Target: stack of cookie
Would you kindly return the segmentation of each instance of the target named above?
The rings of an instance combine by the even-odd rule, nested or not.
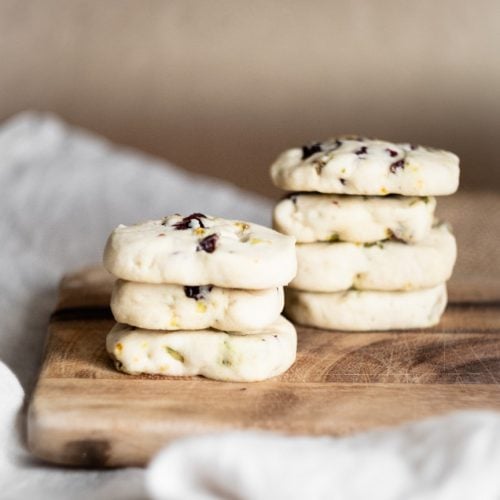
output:
[[[270,229],[246,222],[227,220],[196,213],[186,217],[174,215],[132,226],[118,226],[108,239],[104,255],[104,266],[118,278],[112,294],[111,307],[117,323],[107,336],[107,349],[119,370],[132,374],[142,373],[178,376],[202,375],[212,379],[236,381],[255,381],[273,377],[287,370],[294,361],[296,354],[296,334],[294,326],[280,315],[284,305],[283,288],[296,274],[295,240]]]
[[[439,321],[447,302],[445,282],[450,278],[456,257],[456,242],[447,225],[437,222],[434,216],[436,201],[434,196],[451,194],[457,190],[459,178],[459,159],[453,153],[430,148],[348,136],[285,151],[271,167],[271,176],[276,186],[294,192],[278,203],[274,212],[274,228],[297,239],[298,274],[287,289],[285,311],[292,320],[307,325],[331,329],[352,330],[382,330],[430,327]]]

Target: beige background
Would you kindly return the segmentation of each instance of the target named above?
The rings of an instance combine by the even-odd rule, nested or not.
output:
[[[26,108],[54,111],[71,122],[102,133],[113,140],[135,146],[171,160],[194,171],[216,175],[266,194],[276,194],[268,181],[267,167],[281,149],[339,133],[352,132],[446,147],[462,155],[463,186],[500,188],[500,170],[497,164],[500,123],[500,2],[496,0],[404,0],[273,1],[134,1],[0,0],[0,120]]]

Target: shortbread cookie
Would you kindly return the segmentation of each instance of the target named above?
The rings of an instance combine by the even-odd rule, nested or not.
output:
[[[443,150],[407,144],[395,144],[380,140],[346,136],[298,148],[290,149],[282,153],[271,167],[271,176],[276,186],[291,191],[314,191],[323,193],[361,195],[385,195],[390,193],[411,196],[449,195],[457,191],[459,179],[459,158],[452,153]]]
[[[157,330],[144,330],[117,323],[108,334],[106,342],[107,351],[114,360],[117,369],[130,374],[154,374],[174,376],[188,376],[201,375],[216,380],[249,382],[262,380],[276,376],[287,370],[295,362],[297,337],[294,326],[282,316],[277,321],[257,334],[251,335],[230,334],[215,330],[208,330],[165,332]]]
[[[277,320],[284,306],[283,287],[258,290],[249,290],[233,289],[208,286],[192,286],[140,283],[118,280],[114,287],[111,300],[111,309],[117,322],[148,329],[169,330],[191,330],[211,328],[222,330],[248,332],[265,327]]]
[[[168,283],[192,286],[211,285],[229,288],[254,289],[271,288],[286,285],[296,274],[296,258],[293,237],[283,235],[271,229],[256,224],[196,214],[185,217],[176,214],[165,218],[131,226],[120,225],[113,231],[108,240],[104,254],[104,265],[114,275],[125,280],[149,283]]]
[[[409,244],[393,241],[359,244],[343,242],[335,243],[306,243],[297,245],[298,272],[296,277],[289,286],[297,289],[321,292],[334,292],[354,288],[360,290],[410,290],[432,287],[449,279],[456,259],[456,242],[448,227],[444,223],[432,229],[427,237],[419,243]]]
[[[436,287],[408,292],[359,291],[352,290],[332,293],[319,293],[302,291],[290,289],[286,290],[286,304],[285,309],[287,316],[295,322],[305,325],[321,328],[352,331],[384,330],[418,328],[425,328],[437,324],[446,306],[447,297],[445,284],[441,284]]]
[[[392,238],[411,243],[418,242],[428,235],[433,223],[436,202],[434,197],[412,197],[392,196],[382,197],[350,196],[302,193],[294,193],[279,202],[274,209],[274,228],[281,232],[295,237],[298,242],[335,241],[342,241],[367,243]]]

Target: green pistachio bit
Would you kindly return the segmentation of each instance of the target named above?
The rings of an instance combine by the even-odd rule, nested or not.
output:
[[[230,367],[233,364],[231,359],[232,357],[232,347],[229,341],[225,340],[223,343],[224,348],[223,350],[221,362],[222,365]]]
[[[184,356],[177,351],[168,346],[165,346],[165,349],[170,356],[178,361],[182,362],[182,364],[185,360]]]
[[[370,242],[366,243],[365,242],[363,246],[366,248],[370,248],[374,246],[376,246],[382,249],[384,248],[384,245],[382,241],[376,241],[374,242]]]
[[[430,201],[430,197],[426,196],[418,198],[416,198],[410,202],[410,206],[412,206],[420,202],[425,202],[423,203],[428,204]]]

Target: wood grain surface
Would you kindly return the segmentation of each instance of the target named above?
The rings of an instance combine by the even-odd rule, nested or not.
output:
[[[309,435],[341,435],[399,423],[460,409],[485,408],[500,409],[500,286],[479,287],[460,282],[450,289],[451,302],[439,326],[428,330],[382,333],[354,333],[332,332],[300,327],[297,363],[280,378],[258,383],[224,383],[196,377],[182,379],[148,376],[131,376],[116,372],[105,351],[105,336],[114,323],[108,307],[111,277],[99,268],[90,268],[66,277],[61,284],[60,301],[51,319],[42,370],[30,404],[28,416],[28,443],[35,456],[60,464],[96,467],[143,465],[167,442],[179,436],[233,429],[257,429]]]

